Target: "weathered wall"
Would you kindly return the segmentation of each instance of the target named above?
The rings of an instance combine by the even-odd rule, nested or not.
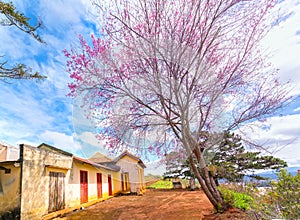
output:
[[[138,171],[139,185],[140,193],[143,193],[146,189],[145,183],[144,168],[142,167],[138,164],[137,167],[138,167]]]
[[[138,165],[137,163],[138,161],[126,155],[120,159],[117,163],[116,165],[120,166],[121,168],[121,173],[124,172],[128,172],[129,174],[130,191],[133,192],[137,192],[140,187],[140,183],[138,169]]]
[[[50,182],[50,172],[58,172],[64,174],[63,180],[65,193],[64,194],[65,208],[72,207],[80,205],[80,170],[88,171],[88,202],[98,200],[97,179],[97,173],[102,173],[102,199],[109,198],[108,174],[112,176],[112,194],[115,195],[121,192],[121,172],[116,172],[108,170],[104,168],[97,168],[90,164],[72,159],[74,158],[70,155],[45,149],[28,146],[23,146],[21,154],[22,164],[20,167],[13,167],[14,163],[10,161],[11,174],[4,174],[4,170],[0,170],[0,176],[1,182],[5,184],[3,191],[10,193],[0,193],[0,201],[8,201],[4,205],[12,208],[17,207],[21,208],[21,219],[40,219],[43,215],[48,214],[49,204]],[[131,189],[132,192],[136,192],[137,188],[141,189],[141,183],[143,176],[143,170],[132,157],[124,156],[117,164],[122,167],[122,172],[128,172]],[[21,199],[12,200],[11,198],[17,198],[21,192]],[[22,177],[22,183],[19,182]]]
[[[16,167],[14,166],[15,162],[7,162],[5,163],[0,163],[0,166],[7,168],[5,169],[10,169],[10,173],[5,173],[5,170],[0,170],[0,185],[1,183],[0,190],[0,218],[1,220],[1,216],[8,215],[8,213],[13,212],[17,212],[19,215],[20,203],[20,196],[19,198],[20,192],[20,167]],[[18,165],[18,163],[15,164]]]
[[[72,165],[72,157],[59,154],[45,150],[34,147],[28,146],[24,146],[23,153],[22,182],[21,191],[22,189],[21,210],[21,215],[22,219],[40,219],[42,215],[46,214],[48,213],[49,199],[49,171],[62,172],[66,174],[65,181],[69,178],[70,169]]]

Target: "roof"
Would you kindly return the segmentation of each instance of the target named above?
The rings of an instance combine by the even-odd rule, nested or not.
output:
[[[40,144],[37,148],[42,149],[44,149],[52,151],[68,156],[72,157],[73,155],[73,154],[62,150],[54,147],[50,145],[44,143]]]
[[[144,168],[146,168],[145,164],[144,164],[140,158],[132,154],[127,151],[125,151],[113,160],[99,152],[95,153],[91,158],[87,159],[82,158],[75,156],[71,153],[67,152],[44,143],[42,143],[36,148],[43,149],[44,149],[52,151],[68,156],[73,157],[73,160],[75,160],[78,162],[85,163],[91,165],[95,167],[101,168],[113,171],[118,171],[121,169],[120,168],[116,163],[125,156],[128,156],[132,158],[137,161],[138,164]]]
[[[105,166],[108,167],[113,168],[111,169],[116,169],[120,170],[120,168],[117,164],[116,166],[116,163],[112,161],[113,162],[101,162],[100,164]]]
[[[4,165],[18,163],[22,161],[18,160],[15,160],[13,161],[0,161],[0,165]]]
[[[92,161],[91,161],[88,159],[81,158],[79,157],[73,156],[73,159],[79,162],[85,163],[91,165],[95,167],[101,168],[113,171],[119,171],[120,169],[120,167],[116,165],[112,165],[102,164],[96,163]]]
[[[114,164],[104,164],[96,163],[96,160],[103,159],[107,160],[105,161],[107,162],[111,162],[111,159],[103,155],[100,153],[97,154],[97,152],[92,158],[92,160],[88,159],[81,158],[73,155],[73,154],[60,149],[54,147],[50,145],[43,143],[36,148],[43,149],[44,149],[52,151],[68,156],[73,157],[73,161],[74,160],[78,162],[85,163],[91,165],[95,167],[101,168],[113,171],[119,171],[120,169],[120,167]],[[102,157],[100,156],[102,155]]]
[[[97,163],[102,163],[113,162],[111,161],[113,160],[99,152],[96,152],[93,156],[88,159],[91,161]]]
[[[146,166],[140,158],[141,157],[138,157],[132,154],[126,150],[127,151],[125,151],[113,160],[115,161],[113,162],[117,162],[125,156],[128,156],[137,161],[139,165],[143,167],[144,168],[146,168]]]

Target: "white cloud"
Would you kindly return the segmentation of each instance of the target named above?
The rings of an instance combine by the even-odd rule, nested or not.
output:
[[[294,108],[294,112],[300,111],[300,107],[299,107],[295,109]]]
[[[101,149],[102,148],[104,148],[104,145],[96,138],[94,133],[90,132],[84,132],[82,133],[77,135],[77,138],[81,140],[81,141],[85,143]]]
[[[300,54],[300,33],[299,35],[300,27],[299,25],[300,21],[300,5],[298,0],[290,0],[288,1],[283,1],[276,7],[274,11],[276,16],[288,16],[288,18],[283,20],[276,26],[274,26],[268,35],[263,42],[265,46],[269,48],[274,55],[271,60],[275,66],[280,69],[279,74],[280,78],[284,81],[291,81],[294,88],[293,94],[300,94],[300,64],[299,60]]]
[[[89,21],[93,21],[93,16],[86,11],[92,11],[91,2],[78,0],[48,1],[43,0],[25,1],[13,1],[17,9],[27,15],[38,17],[43,21],[44,28],[38,31],[47,44],[40,44],[32,37],[13,27],[4,27],[0,26],[1,44],[1,48],[0,55],[5,54],[7,59],[12,63],[24,63],[49,78],[39,83],[24,81],[13,81],[13,84],[1,83],[0,110],[0,139],[5,140],[11,144],[26,142],[38,144],[49,141],[55,145],[68,148],[73,147],[80,148],[72,136],[73,132],[72,119],[72,103],[70,98],[66,97],[68,90],[67,84],[69,80],[68,74],[65,71],[65,59],[62,50],[78,41],[77,34],[81,33],[85,35],[92,32],[91,25],[87,25]]]
[[[145,163],[146,167],[145,171],[145,175],[151,174],[154,175],[163,175],[166,171],[166,167],[163,163],[162,165],[159,159],[158,161],[148,162],[150,163]]]
[[[25,15],[29,13],[41,18],[45,27],[38,31],[48,45],[41,44],[31,37],[13,28],[0,27],[1,45],[0,55],[5,54],[16,62],[22,62],[43,74],[47,75],[48,79],[38,84],[19,81],[12,84],[1,84],[0,101],[0,139],[12,144],[19,143],[28,143],[35,146],[43,142],[52,144],[56,147],[69,151],[77,150],[92,146],[100,150],[102,146],[94,136],[96,131],[91,123],[85,119],[82,113],[77,108],[72,116],[72,102],[65,96],[68,92],[67,84],[70,79],[65,71],[65,59],[62,50],[78,43],[77,34],[83,34],[86,38],[95,28],[100,26],[95,16],[96,10],[89,0],[65,0],[57,1],[39,0],[29,1],[15,0],[16,5]],[[279,4],[282,14],[288,14],[294,12],[287,20],[283,21],[270,32],[264,42],[274,53],[272,60],[276,67],[280,68],[280,77],[284,80],[292,79],[298,89],[293,93],[300,94],[300,65],[299,61],[300,42],[299,27],[300,19],[300,5],[298,0],[288,0]],[[297,123],[300,119],[299,115],[270,118],[268,122],[272,124],[269,131],[257,129],[257,135],[252,135],[256,141],[266,142],[273,146],[280,146],[291,143],[276,154],[286,160],[291,164],[299,163],[300,153],[298,140],[300,127]],[[155,163],[149,163],[146,168],[155,174],[163,172]],[[295,112],[300,110],[296,108]]]
[[[76,142],[74,140],[73,136],[70,136],[63,133],[52,131],[48,131],[48,130],[46,131],[40,135],[40,137],[45,143],[49,143],[54,145],[57,148],[63,149],[64,150],[69,151],[74,153],[76,150],[81,149],[81,146]]]
[[[299,160],[300,156],[300,123],[299,125],[300,118],[300,114],[296,114],[294,115],[290,115],[279,117],[272,117],[262,124],[255,122],[252,127],[246,126],[241,129],[244,133],[248,135],[250,139],[259,144],[263,144],[265,147],[269,147],[269,149],[273,154],[274,156],[278,157],[287,161],[289,165],[300,165],[300,164],[295,164],[296,161],[300,162]]]

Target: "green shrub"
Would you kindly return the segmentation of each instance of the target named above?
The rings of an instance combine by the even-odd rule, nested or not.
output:
[[[250,196],[244,193],[236,192],[232,190],[228,189],[224,187],[219,187],[219,189],[225,201],[225,202],[229,203],[232,207],[238,208],[244,210],[246,210],[250,209],[250,208],[253,203],[253,198]]]

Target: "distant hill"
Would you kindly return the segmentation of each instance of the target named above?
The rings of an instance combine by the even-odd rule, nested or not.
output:
[[[257,173],[255,174],[265,178],[269,178],[271,180],[276,180],[277,178],[276,171],[270,170],[272,171],[266,171],[259,173]],[[287,173],[291,173],[292,175],[296,175],[298,171],[299,169],[300,171],[300,167],[286,167],[288,168],[284,168],[289,172]],[[252,178],[246,177],[246,180],[250,180]]]

